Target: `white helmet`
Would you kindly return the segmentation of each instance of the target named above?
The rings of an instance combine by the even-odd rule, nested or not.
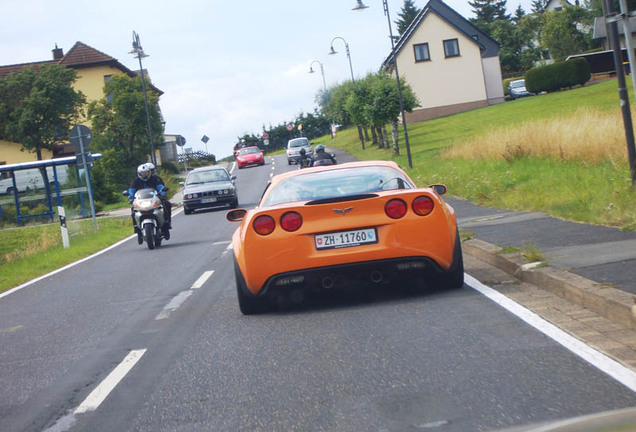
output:
[[[150,178],[151,174],[151,171],[147,164],[142,164],[138,166],[137,171],[138,176],[142,181],[146,181]]]

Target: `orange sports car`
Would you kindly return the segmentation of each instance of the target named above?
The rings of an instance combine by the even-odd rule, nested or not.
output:
[[[463,285],[463,259],[454,209],[441,199],[447,188],[441,184],[419,189],[396,163],[384,161],[365,161],[289,172],[273,177],[265,190],[257,207],[251,210],[235,209],[227,213],[228,221],[240,221],[240,225],[233,235],[234,266],[239,308],[246,315],[260,312],[269,304],[268,299],[306,290],[331,290],[351,284],[367,283],[371,284],[402,279],[412,283],[429,283],[449,288],[457,288]]]

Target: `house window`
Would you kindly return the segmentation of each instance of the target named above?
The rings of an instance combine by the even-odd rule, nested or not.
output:
[[[443,43],[445,55],[446,58],[451,57],[459,56],[460,54],[459,50],[458,41],[457,39],[451,39],[449,40],[444,40]]]
[[[422,44],[417,44],[413,45],[414,50],[415,60],[416,62],[429,61],[430,59],[430,55],[429,50],[428,43],[424,43]]]
[[[109,82],[112,76],[113,75],[107,75],[105,76],[104,77],[104,81],[105,85]],[[107,100],[108,102],[112,102],[113,96],[112,92],[107,95]]]

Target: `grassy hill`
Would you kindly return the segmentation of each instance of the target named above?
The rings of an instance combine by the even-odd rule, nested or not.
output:
[[[413,166],[408,173],[420,185],[443,183],[448,186],[450,195],[488,206],[517,210],[538,211],[569,220],[619,227],[626,230],[636,230],[636,188],[632,187],[627,158],[627,150],[618,97],[616,80],[612,80],[576,89],[517,100],[447,117],[409,125],[408,130]],[[314,141],[344,149],[361,160],[391,159],[408,168],[403,132],[399,135],[400,156],[394,157],[390,149],[379,149],[369,143],[363,152],[354,127],[339,133],[335,139],[325,138]]]

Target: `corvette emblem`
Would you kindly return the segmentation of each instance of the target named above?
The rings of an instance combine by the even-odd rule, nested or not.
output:
[[[344,209],[331,209],[336,213],[344,216],[345,215],[349,212],[353,210],[353,208],[352,206]]]

